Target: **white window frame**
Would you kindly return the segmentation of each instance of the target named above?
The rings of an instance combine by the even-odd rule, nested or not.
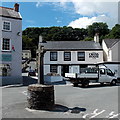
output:
[[[11,39],[9,38],[2,38],[1,42],[1,51],[5,51],[6,52],[11,51]],[[4,50],[2,49],[3,47],[3,39],[9,39],[10,41],[10,47],[9,45],[10,49],[8,50]]]
[[[11,31],[11,22],[9,21],[3,21],[2,24],[2,30],[7,31]],[[10,23],[10,29],[9,30],[5,29],[4,28],[4,22],[9,23]]]

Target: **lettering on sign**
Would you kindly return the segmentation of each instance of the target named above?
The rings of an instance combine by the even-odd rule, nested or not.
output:
[[[89,58],[95,58],[93,59],[99,58],[99,53],[93,52],[91,53],[89,53]]]

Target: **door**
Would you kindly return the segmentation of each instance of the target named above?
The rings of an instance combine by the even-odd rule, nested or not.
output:
[[[65,73],[69,73],[69,65],[62,65],[61,68],[61,74],[64,78],[65,77]]]
[[[110,79],[107,74],[107,70],[105,68],[101,68],[99,71],[99,82],[104,82],[105,83],[110,81]]]

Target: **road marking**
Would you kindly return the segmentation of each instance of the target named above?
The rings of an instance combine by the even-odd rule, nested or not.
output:
[[[27,91],[23,91],[22,93],[27,96]]]
[[[108,116],[105,117],[108,118],[114,118],[119,116],[120,114],[120,113],[116,114],[115,113],[113,110]]]
[[[45,110],[37,110],[33,109],[25,108],[28,112],[49,112]]]
[[[98,111],[98,109],[95,109],[92,113],[89,114],[86,114],[84,116],[82,116],[83,118],[94,118],[99,115],[106,111],[105,110],[102,110],[101,112],[97,112]],[[91,115],[92,115],[92,116]],[[90,117],[91,116],[91,117]]]

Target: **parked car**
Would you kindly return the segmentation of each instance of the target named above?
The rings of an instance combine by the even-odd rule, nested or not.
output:
[[[28,76],[36,76],[36,74],[35,70],[31,70],[28,72]]]

